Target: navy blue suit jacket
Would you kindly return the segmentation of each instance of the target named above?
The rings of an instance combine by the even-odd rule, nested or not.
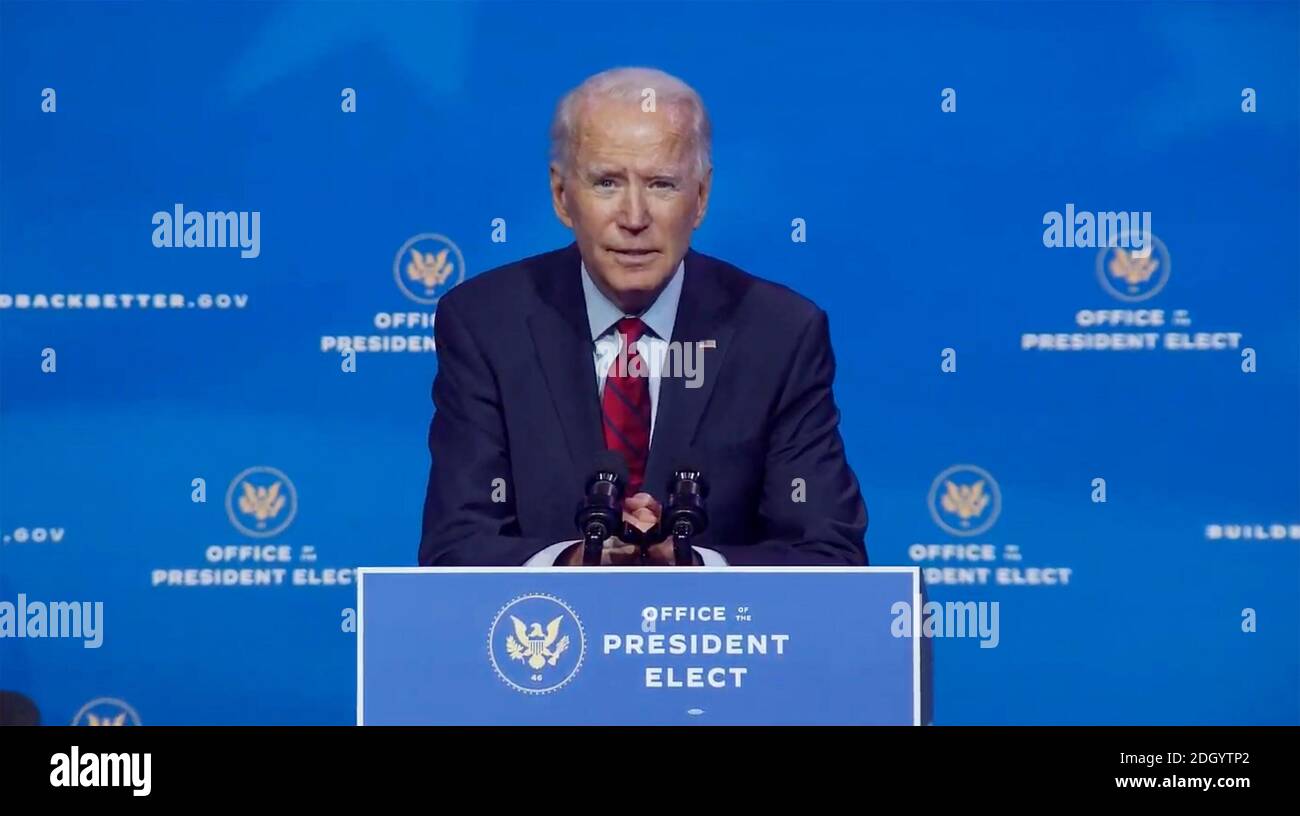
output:
[[[483,273],[460,284],[439,300],[435,322],[438,368],[433,387],[434,412],[428,442],[432,458],[419,552],[420,565],[519,565],[556,541],[579,538],[573,517],[593,459],[604,443],[593,351],[582,288],[579,250],[575,244]],[[687,450],[694,450],[709,487],[710,528],[693,543],[716,550],[732,565],[865,565],[866,507],[845,456],[832,389],[835,366],[825,312],[799,294],[693,250],[685,256],[685,275],[672,342],[716,341],[716,348],[704,349],[702,386],[690,389],[687,378],[663,377],[644,488],[663,503],[671,473]]]

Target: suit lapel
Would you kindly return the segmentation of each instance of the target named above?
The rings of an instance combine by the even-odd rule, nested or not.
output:
[[[718,378],[718,373],[730,347],[734,328],[731,311],[732,304],[712,267],[703,256],[690,250],[686,257],[685,277],[671,340],[675,347],[688,347],[697,367],[692,378],[683,376],[684,372],[667,370],[661,380],[653,439],[646,470],[646,490],[663,502],[672,469],[680,464],[677,459],[688,452],[693,444],[702,415]]]
[[[580,279],[580,256],[575,245],[560,253],[554,267],[544,271],[538,284],[544,307],[530,315],[528,321],[537,354],[574,467],[586,478],[585,471],[604,445],[590,331]]]

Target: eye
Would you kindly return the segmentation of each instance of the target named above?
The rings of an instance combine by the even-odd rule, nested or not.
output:
[[[616,185],[616,181],[610,177],[602,177],[596,181],[595,186],[600,189],[613,189]]]
[[[656,179],[651,183],[652,188],[664,190],[673,190],[677,188],[677,184],[674,180],[668,179]]]

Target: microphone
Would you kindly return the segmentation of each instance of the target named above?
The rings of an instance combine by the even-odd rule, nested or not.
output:
[[[585,498],[580,501],[575,517],[575,522],[584,541],[584,566],[599,566],[605,539],[622,531],[624,493],[629,479],[627,465],[622,455],[614,451],[606,450],[599,453],[593,460],[593,465],[584,487]]]
[[[680,460],[669,481],[667,502],[663,518],[666,527],[673,535],[675,563],[679,566],[694,566],[694,552],[691,545],[692,536],[706,531],[708,524],[707,504],[708,484],[698,466],[699,460],[698,454],[690,452]]]

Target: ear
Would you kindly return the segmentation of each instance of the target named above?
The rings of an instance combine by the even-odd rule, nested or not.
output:
[[[568,211],[568,207],[565,198],[565,186],[566,180],[558,164],[552,163],[550,167],[550,184],[553,208],[557,217],[567,228],[572,229],[574,225],[573,220]]]
[[[700,182],[698,194],[697,211],[697,215],[694,224],[694,228],[698,228],[704,219],[707,211],[711,190],[712,166],[710,166],[705,173]]]

